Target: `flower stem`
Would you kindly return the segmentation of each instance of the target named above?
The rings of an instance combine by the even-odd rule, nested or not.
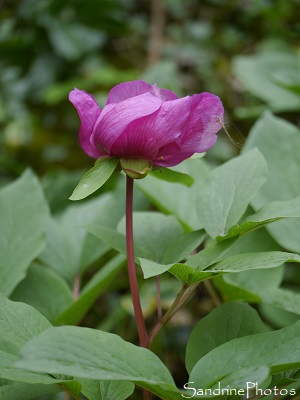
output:
[[[128,176],[126,176],[127,180],[126,185],[126,242],[127,252],[128,270],[130,286],[136,322],[140,344],[141,347],[148,348],[149,344],[148,335],[146,330],[144,318],[142,312],[141,304],[139,294],[136,270],[134,253],[133,234],[133,223],[132,219],[133,211],[133,186],[134,180]]]

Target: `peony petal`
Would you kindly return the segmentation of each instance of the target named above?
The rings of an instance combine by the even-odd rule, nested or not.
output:
[[[152,86],[148,83],[142,80],[134,80],[136,81],[131,81],[122,83],[118,85],[111,89],[108,95],[107,101],[106,104],[117,103],[118,103],[132,97],[134,97],[151,91]]]
[[[209,93],[203,93],[192,96],[192,102],[191,111],[186,129],[180,138],[180,143],[181,151],[186,152],[204,152],[214,145],[217,139],[216,134],[221,128],[218,118],[223,119],[224,110],[219,97]]]
[[[151,89],[151,93],[157,97],[164,101],[169,101],[178,99],[178,97],[175,93],[170,90],[166,89],[161,89],[155,84],[154,84]]]
[[[170,156],[165,156],[163,160],[159,158],[160,159],[157,159],[153,160],[153,164],[157,166],[167,167],[171,167],[177,165],[186,159],[190,158],[194,153],[192,152],[178,152],[180,153]]]
[[[110,149],[115,140],[123,133],[129,124],[138,119],[152,114],[160,108],[162,101],[156,97],[149,93],[146,93],[141,95],[133,97],[116,104],[109,104],[104,108],[95,125],[91,140],[92,144],[102,152],[109,154],[111,154]]]
[[[181,148],[175,142],[180,135],[188,118],[190,111],[191,97],[187,97],[175,100],[163,102],[159,110],[153,114],[136,120],[129,124],[126,129],[119,138],[115,140],[110,149],[110,154],[122,157],[135,157],[144,158],[152,160],[157,157],[159,150],[166,145],[170,146],[173,142],[173,150],[171,154]]]
[[[74,105],[78,112],[79,116],[81,120],[81,124],[79,132],[79,138],[80,144],[85,153],[94,158],[99,158],[102,154],[91,144],[90,139],[95,123],[101,112],[101,111],[93,96],[82,90],[75,89],[69,93],[69,98],[70,102]]]

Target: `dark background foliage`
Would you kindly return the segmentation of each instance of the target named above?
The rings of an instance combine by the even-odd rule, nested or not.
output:
[[[137,1],[129,0],[38,0],[1,0],[0,5],[0,72],[1,178],[9,179],[19,174],[29,164],[41,175],[62,167],[69,171],[91,165],[90,160],[82,152],[77,143],[78,119],[76,113],[67,100],[68,92],[75,86],[93,93],[103,106],[106,95],[112,86],[122,81],[142,78],[170,88],[182,95],[210,91],[220,96],[231,118],[245,114],[236,112],[245,106],[262,104],[245,92],[243,86],[233,73],[232,62],[235,56],[256,52],[259,46],[295,47],[299,45],[300,26],[298,17],[299,1],[265,0],[248,1],[196,0]],[[235,121],[240,132],[245,136],[252,122],[248,120],[239,122]]]

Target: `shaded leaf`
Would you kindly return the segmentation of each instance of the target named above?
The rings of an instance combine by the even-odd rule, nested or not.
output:
[[[230,374],[236,373],[242,369],[245,369],[245,374],[244,386],[247,381],[247,370],[262,367],[269,367],[272,374],[300,367],[300,348],[298,344],[300,335],[300,321],[295,324],[277,331],[256,334],[232,340],[216,348],[200,359],[192,370],[189,380],[194,382],[195,387],[200,387],[202,388],[211,387],[221,379],[225,380],[227,384],[231,384]],[[224,370],[226,375],[224,378]],[[227,375],[228,379],[224,379]]]
[[[53,321],[59,314],[73,303],[73,297],[69,288],[63,279],[48,268],[37,264],[32,264],[28,271],[28,274],[24,281],[21,282],[13,293],[11,297],[13,301],[25,302],[35,308],[49,320]]]
[[[45,243],[44,235],[48,216],[48,208],[40,185],[36,177],[28,170],[16,181],[0,191],[0,219],[1,223],[0,236],[0,291],[6,295],[10,295],[17,285],[25,278],[27,269],[33,260],[40,254],[44,247]]]
[[[154,354],[146,349],[135,346],[110,333],[85,328],[73,327],[57,327],[49,329],[26,345],[22,351],[23,358],[17,362],[17,366],[32,371],[41,371],[53,374],[65,374],[81,378],[106,380],[129,381],[151,391],[163,399],[170,400],[182,398],[179,393],[168,370]]]
[[[186,353],[186,366],[189,373],[199,360],[201,358],[215,348],[235,338],[247,336],[257,333],[265,332],[266,328],[255,310],[247,304],[231,302],[233,303],[226,303],[215,309],[207,316],[198,322],[191,333],[187,344]]]
[[[126,262],[125,256],[119,255],[113,258],[98,271],[93,277],[84,287],[79,296],[77,300],[73,303],[66,309],[56,318],[55,323],[58,324],[74,325],[78,324],[88,311],[94,303],[100,294],[106,289],[109,284],[124,265]]]
[[[255,149],[244,154],[229,161],[211,172],[200,191],[197,202],[197,213],[201,224],[211,237],[225,236],[230,228],[237,223],[244,213],[248,205],[266,179],[266,165],[263,156]]]

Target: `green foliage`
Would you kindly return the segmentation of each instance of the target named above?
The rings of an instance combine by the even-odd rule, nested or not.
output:
[[[268,178],[266,182],[252,202],[253,207],[257,209],[272,201],[285,201],[294,199],[300,195],[300,180],[299,175],[300,153],[300,143],[299,130],[293,125],[266,112],[261,119],[257,122],[250,133],[250,137],[245,147],[245,151],[250,148],[257,147],[264,157],[268,165]],[[300,221],[298,218],[279,221],[271,225],[267,228],[270,233],[279,244],[288,250],[298,252],[300,251],[299,243],[300,239]]]
[[[245,212],[248,205],[266,179],[267,170],[266,169],[266,164],[263,157],[257,150],[253,150],[244,154],[244,155],[229,161],[223,165],[211,172],[200,191],[197,203],[197,210],[200,223],[213,239],[217,236],[225,236],[231,226],[237,223]]]
[[[199,360],[191,371],[190,380],[194,382],[195,387],[214,387],[216,382],[222,380],[234,387],[235,383],[231,376],[242,369],[242,375],[239,382],[244,384],[241,388],[245,387],[249,374],[251,377],[251,369],[265,367],[269,368],[272,374],[300,367],[300,358],[299,349],[297,345],[299,330],[299,322],[295,324],[277,331],[256,334],[232,340],[214,349]],[[224,371],[226,371],[226,375],[224,378]]]
[[[23,349],[22,358],[17,365],[23,368],[57,374],[69,374],[81,378],[108,380],[120,380],[131,381],[142,387],[152,391],[166,400],[182,398],[174,385],[173,380],[169,372],[156,355],[148,350],[133,345],[110,333],[85,328],[71,327],[60,327],[50,329],[42,335],[29,343]]]
[[[189,372],[191,371],[199,360],[214,349],[231,340],[240,337],[245,337],[253,334],[265,332],[266,329],[259,316],[249,305],[241,303],[230,302],[222,305],[214,310],[197,324],[192,331],[187,344],[186,353],[186,365]]]
[[[299,89],[297,92],[297,87],[299,87],[299,73],[298,68],[299,58],[299,54],[287,50],[283,51],[269,49],[253,55],[243,56],[236,57],[233,64],[234,71],[245,87],[255,96],[267,103],[270,108],[275,111],[299,110],[300,106],[300,100]]]
[[[25,278],[27,269],[32,261],[41,253],[45,245],[45,237],[44,237],[48,215],[48,208],[40,185],[37,179],[32,172],[27,171],[15,182],[2,190],[0,194],[0,217],[2,229],[1,233],[0,248],[1,257],[0,266],[0,291],[9,296],[17,285],[20,282]]]

